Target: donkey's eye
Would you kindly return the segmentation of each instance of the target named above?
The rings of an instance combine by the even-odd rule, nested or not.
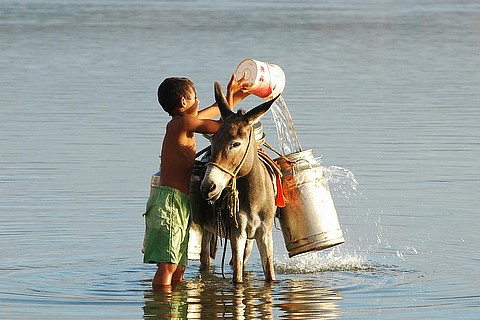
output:
[[[236,148],[240,147],[241,143],[237,141],[235,142],[233,142],[231,146],[233,147],[231,148]]]

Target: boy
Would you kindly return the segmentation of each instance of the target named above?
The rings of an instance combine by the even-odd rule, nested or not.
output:
[[[158,101],[162,107],[172,118],[167,124],[161,152],[160,185],[155,193],[151,195],[147,203],[144,263],[157,263],[158,268],[152,282],[154,288],[169,286],[174,282],[181,282],[186,268],[187,260],[190,207],[189,197],[190,181],[196,154],[196,142],[194,133],[210,134],[216,132],[220,126],[221,120],[210,119],[221,114],[216,104],[199,111],[199,101],[196,96],[194,84],[189,79],[176,77],[165,79],[158,88]],[[245,75],[237,81],[234,73],[227,87],[227,99],[231,109],[242,100],[249,95],[248,89],[252,86],[244,83]]]

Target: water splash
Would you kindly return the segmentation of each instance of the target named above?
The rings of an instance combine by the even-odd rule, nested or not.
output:
[[[371,268],[371,264],[366,262],[365,258],[356,254],[346,253],[334,249],[326,255],[323,253],[315,253],[292,258],[286,258],[277,262],[276,267],[280,272],[291,273],[308,273],[332,270],[362,270]],[[321,161],[322,157],[318,157],[314,159],[320,166],[328,183],[332,196],[348,201],[351,205],[359,196],[363,197],[360,190],[359,184],[353,172],[345,168],[333,165],[328,167],[323,165]],[[273,105],[271,109],[277,132],[278,143],[282,153],[286,155],[302,151],[301,146],[294,128],[292,119],[284,99],[280,97]],[[364,237],[363,236],[354,241],[356,242],[359,252],[364,251],[368,252],[375,251],[370,244],[367,249],[361,248],[361,244],[365,242],[368,236]],[[385,241],[382,233],[381,226],[377,225],[377,232],[376,236],[377,246]],[[397,256],[403,259],[403,255],[397,251]],[[359,217],[368,220],[368,212],[365,216]],[[348,234],[348,226],[343,230]],[[360,223],[368,223],[368,221],[364,221]],[[297,179],[295,183],[300,183]],[[357,219],[357,215],[354,215],[355,219]],[[369,244],[373,242],[367,241]]]
[[[351,171],[345,168],[337,166],[330,166],[325,168],[325,171],[330,188],[337,196],[349,199],[358,195],[358,188],[359,184],[354,175]]]
[[[328,252],[324,251],[320,252],[315,252],[301,255],[290,258],[286,257],[275,262],[275,268],[277,272],[285,274],[301,274],[314,273],[328,271],[345,271],[366,270],[370,270],[374,268],[374,265],[367,260],[364,256],[359,255],[356,253],[349,253],[343,252],[337,248],[334,248]]]
[[[296,152],[303,151],[301,146],[294,127],[293,122],[285,101],[281,95],[274,103],[271,108],[273,119],[275,123],[279,145],[283,155],[287,155]]]
[[[303,151],[294,127],[292,118],[285,101],[281,95],[271,107],[272,114],[276,129],[279,146],[283,155],[288,155],[293,153]],[[344,197],[349,198],[356,195],[358,183],[354,175],[350,170],[337,166],[331,166],[324,169],[331,188],[336,193]],[[321,157],[315,159],[321,164]]]

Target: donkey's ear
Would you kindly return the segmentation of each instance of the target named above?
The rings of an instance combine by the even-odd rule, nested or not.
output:
[[[276,97],[270,100],[265,102],[258,106],[252,109],[246,113],[247,120],[250,124],[255,122],[267,112],[273,103],[277,100],[280,95],[277,95]]]
[[[215,99],[221,114],[222,118],[225,118],[231,114],[233,114],[228,105],[228,103],[223,92],[220,84],[216,81],[215,80],[214,85]]]

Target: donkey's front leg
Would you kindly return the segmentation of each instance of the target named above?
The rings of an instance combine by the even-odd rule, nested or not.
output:
[[[275,275],[273,261],[273,245],[272,230],[269,231],[265,230],[267,228],[262,228],[260,232],[260,229],[256,238],[257,244],[259,251],[262,263],[262,265],[266,281],[275,281]]]
[[[233,232],[233,229],[230,241],[231,241],[232,251],[233,276],[233,283],[243,283],[243,260],[246,244],[247,238],[245,232]]]
[[[213,234],[206,230],[202,230],[201,247],[201,251],[200,256],[201,268],[205,268],[209,267],[211,263],[212,251],[212,246]]]

